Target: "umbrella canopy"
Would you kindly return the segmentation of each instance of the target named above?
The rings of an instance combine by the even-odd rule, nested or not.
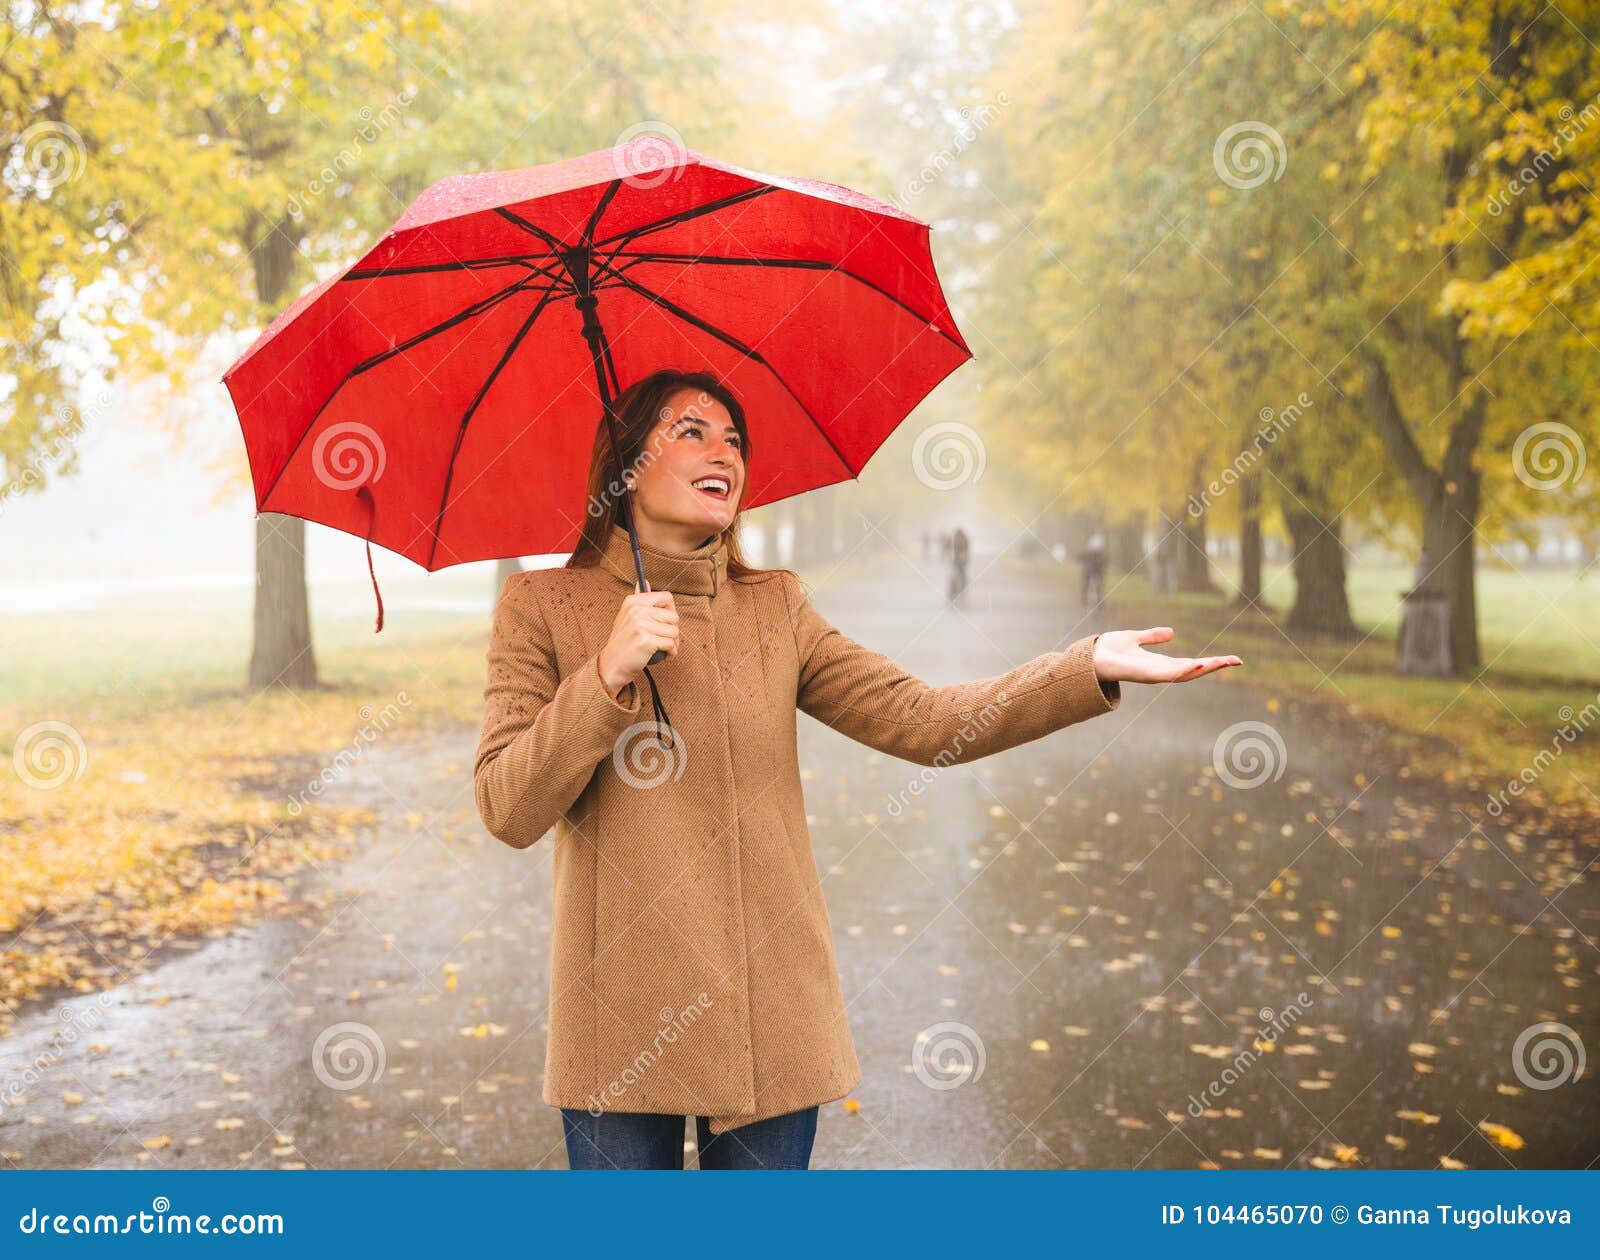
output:
[[[223,376],[245,437],[258,510],[297,516],[361,536],[432,570],[469,561],[572,551],[581,531],[594,433],[623,387],[665,365],[708,371],[725,381],[745,407],[754,456],[743,506],[749,508],[854,477],[916,403],[971,355],[948,310],[929,251],[929,225],[888,204],[836,185],[751,172],[689,151],[634,143],[555,163],[444,179],[425,190],[377,244],[352,267],[315,285],[275,320]]]

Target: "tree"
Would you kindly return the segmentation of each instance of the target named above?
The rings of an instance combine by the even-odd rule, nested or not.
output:
[[[33,296],[65,290],[65,303],[110,343],[106,369],[164,378],[169,402],[162,418],[177,441],[201,417],[193,386],[202,355],[217,332],[250,335],[302,290],[348,264],[432,179],[469,170],[528,165],[610,145],[629,124],[672,117],[684,128],[729,112],[716,83],[714,46],[700,24],[721,10],[674,0],[600,8],[569,0],[523,9],[491,4],[421,5],[394,0],[250,0],[222,9],[187,0],[152,7],[111,1],[88,15],[76,5],[16,6],[0,96],[8,120],[38,112],[70,118],[90,159],[86,178],[48,188],[12,153],[3,226],[7,333],[28,349],[13,366],[9,410],[35,419],[5,429],[7,469],[49,436],[49,418],[73,380],[52,340],[51,307]],[[315,686],[301,520],[260,513],[251,685]],[[97,310],[88,295],[97,279],[116,297]]]
[[[1513,0],[1467,7],[1421,0],[1390,7],[1367,0],[1345,0],[1330,9],[1359,42],[1348,71],[1366,101],[1357,139],[1364,177],[1387,176],[1384,209],[1372,215],[1362,285],[1373,322],[1355,349],[1364,374],[1366,415],[1409,489],[1423,524],[1418,588],[1440,592],[1448,601],[1452,663],[1458,673],[1478,669],[1475,566],[1486,482],[1514,488],[1518,441],[1541,413],[1563,413],[1594,434],[1592,409],[1575,416],[1563,408],[1575,382],[1592,380],[1592,254],[1583,254],[1595,231],[1589,206],[1600,146],[1587,128],[1600,118],[1600,64],[1591,5]],[[1594,511],[1572,495],[1567,510]],[[1558,303],[1576,297],[1574,319]]]
[[[169,209],[177,220],[192,223],[203,216],[210,190],[221,186],[219,154],[178,150],[152,124],[144,90],[128,69],[137,52],[115,3],[95,7],[46,1],[6,4],[0,26],[0,131],[8,138],[0,178],[0,342],[7,350],[0,368],[0,498],[41,490],[53,477],[75,471],[75,443],[86,422],[77,404],[87,380],[112,370],[120,358],[158,358],[163,350],[142,310],[151,299],[147,276],[131,271],[139,243],[161,233],[157,209]]]

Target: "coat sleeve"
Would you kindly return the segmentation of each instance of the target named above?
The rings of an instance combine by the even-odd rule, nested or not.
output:
[[[875,749],[923,765],[943,766],[971,761],[1039,738],[1056,730],[1118,708],[1121,698],[1119,681],[1101,682],[1092,664],[1096,633],[1076,640],[1063,650],[1045,653],[1005,673],[975,681],[933,687],[905,671],[891,659],[848,638],[819,614],[792,575],[786,573],[784,584],[799,662],[797,706],[822,722]]]
[[[624,689],[620,703],[605,687],[600,677],[597,651],[563,679],[559,675],[555,642],[537,596],[537,573],[525,572],[510,576],[495,607],[488,651],[483,725],[474,766],[475,799],[488,832],[514,848],[526,848],[542,837],[581,794],[599,763],[611,754],[616,740],[640,712],[640,694],[633,682]]]

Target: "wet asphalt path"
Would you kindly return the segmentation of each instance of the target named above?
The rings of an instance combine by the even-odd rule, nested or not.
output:
[[[1600,1157],[1600,1090],[1592,1063],[1574,1081],[1561,1055],[1600,1049],[1595,1011],[1600,903],[1580,845],[1558,839],[1531,845],[1504,820],[1476,830],[1462,808],[1474,800],[1410,780],[1367,730],[1249,685],[1248,651],[1185,640],[1181,623],[1174,652],[1240,652],[1247,668],[1167,689],[1126,686],[1120,710],[933,778],[800,717],[808,809],[864,1079],[853,1100],[823,1108],[814,1167],[1281,1167],[1585,1166]],[[549,848],[512,852],[481,830],[469,787],[477,727],[375,745],[332,798],[371,805],[379,821],[348,861],[300,879],[301,911],[204,943],[111,990],[38,1007],[1,1046],[10,1105],[0,1107],[0,1147],[21,1167],[565,1167],[558,1114],[539,1100],[550,925]],[[976,555],[977,583],[960,609],[947,609],[937,562],[820,592],[816,603],[839,628],[936,684],[990,675],[1118,621],[1113,609],[1091,620],[1020,565]],[[1226,727],[1258,723],[1218,749]]]

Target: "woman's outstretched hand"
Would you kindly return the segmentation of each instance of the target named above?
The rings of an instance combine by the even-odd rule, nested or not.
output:
[[[1226,667],[1242,665],[1241,659],[1234,655],[1194,658],[1172,657],[1146,651],[1143,645],[1166,642],[1173,637],[1173,629],[1167,625],[1139,630],[1119,630],[1100,633],[1094,645],[1093,661],[1097,677],[1104,681],[1155,683],[1188,681]]]

